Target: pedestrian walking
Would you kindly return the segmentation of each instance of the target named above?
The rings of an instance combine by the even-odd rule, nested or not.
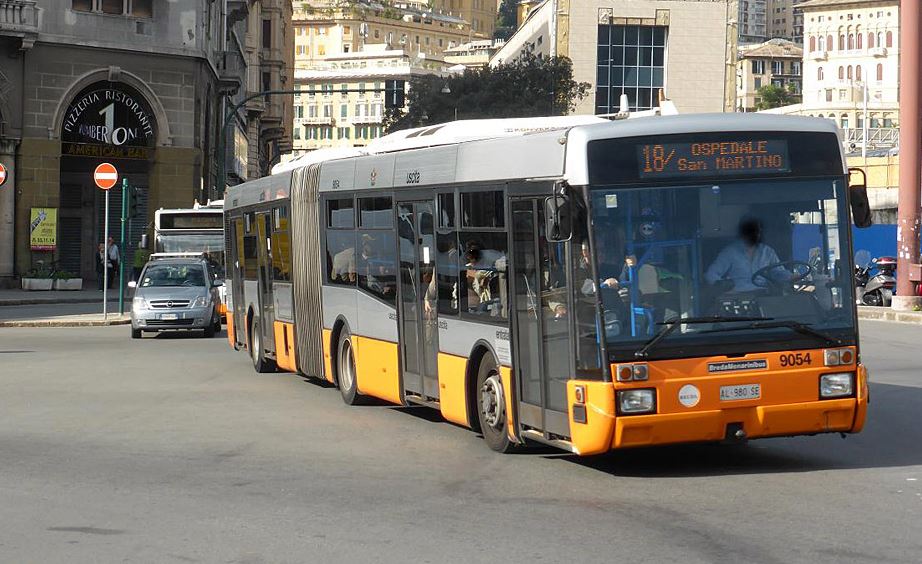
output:
[[[111,273],[108,279],[110,290],[113,286],[114,275],[119,272],[118,268],[120,259],[118,246],[114,243],[114,238],[110,236],[108,240],[108,247],[107,252],[109,261],[111,264]]]

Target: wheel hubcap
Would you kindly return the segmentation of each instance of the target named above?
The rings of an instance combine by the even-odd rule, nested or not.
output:
[[[354,361],[351,347],[351,343],[348,339],[342,343],[340,355],[340,384],[342,390],[351,390],[354,379]]]
[[[500,428],[504,419],[504,406],[503,389],[498,375],[494,372],[485,380],[481,388],[481,412],[485,423],[494,428]]]

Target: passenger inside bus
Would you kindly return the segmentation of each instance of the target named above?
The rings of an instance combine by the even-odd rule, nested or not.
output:
[[[486,312],[492,316],[501,317],[505,315],[505,298],[504,294],[505,286],[506,260],[505,254],[497,250],[484,248],[483,244],[478,240],[470,240],[465,247],[464,264],[466,271],[467,301],[468,312]]]

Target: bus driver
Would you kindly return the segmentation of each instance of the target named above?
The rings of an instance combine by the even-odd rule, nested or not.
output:
[[[781,262],[777,254],[773,248],[762,242],[762,222],[753,217],[747,216],[742,218],[738,226],[738,239],[722,249],[705,273],[705,280],[712,285],[722,281],[732,282],[732,287],[729,291],[736,293],[752,292],[765,289],[752,284],[753,274],[764,268]]]

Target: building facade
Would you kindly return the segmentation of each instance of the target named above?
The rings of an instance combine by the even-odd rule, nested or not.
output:
[[[786,39],[802,45],[803,41],[803,13],[797,6],[806,0],[769,0],[767,21],[769,38],[777,38]]]
[[[882,147],[895,144],[899,110],[899,3],[895,0],[812,0],[799,5],[804,15],[805,52],[804,56],[803,103],[799,113],[835,120],[846,134],[847,142],[861,145],[866,134],[870,144]]]
[[[759,92],[762,87],[769,85],[785,89],[798,102],[802,88],[802,70],[803,48],[790,41],[776,38],[761,44],[739,48],[737,66],[737,94],[736,99],[737,111],[748,112],[759,110],[763,101]]]
[[[56,263],[58,267],[90,280],[96,278],[95,250],[103,234],[103,193],[94,186],[93,169],[103,161],[116,165],[121,179],[140,189],[140,217],[133,219],[124,256],[128,256],[150,223],[155,209],[161,207],[190,207],[195,200],[205,201],[222,193],[215,185],[221,155],[218,141],[222,114],[227,98],[240,99],[254,85],[250,79],[259,74],[247,59],[239,18],[251,18],[269,2],[190,0],[163,2],[145,0],[0,0],[0,153],[0,160],[12,173],[0,190],[0,277],[7,284],[40,264]],[[52,249],[38,248],[30,242],[30,225],[37,210],[54,210],[56,239]],[[237,158],[250,170],[250,161],[260,159],[260,152],[249,153],[251,122],[266,116],[248,115]],[[110,233],[119,234],[120,186],[111,190]],[[266,140],[255,135],[255,146],[260,148]],[[246,25],[247,35],[263,28]]]
[[[769,16],[768,18],[770,0],[737,0],[738,10],[738,17],[737,21],[739,40],[740,44],[751,44],[764,42],[769,36]]]
[[[591,83],[593,92],[577,106],[575,112],[582,114],[613,114],[618,112],[620,96],[626,94],[631,111],[650,109],[658,105],[660,90],[684,113],[733,111],[732,97],[735,91],[735,66],[728,64],[736,47],[736,31],[729,21],[729,5],[725,2],[675,2],[664,0],[547,0],[531,9],[527,18],[492,58],[491,65],[499,65],[518,57],[525,50],[544,55],[569,57],[573,64],[574,81]]]

